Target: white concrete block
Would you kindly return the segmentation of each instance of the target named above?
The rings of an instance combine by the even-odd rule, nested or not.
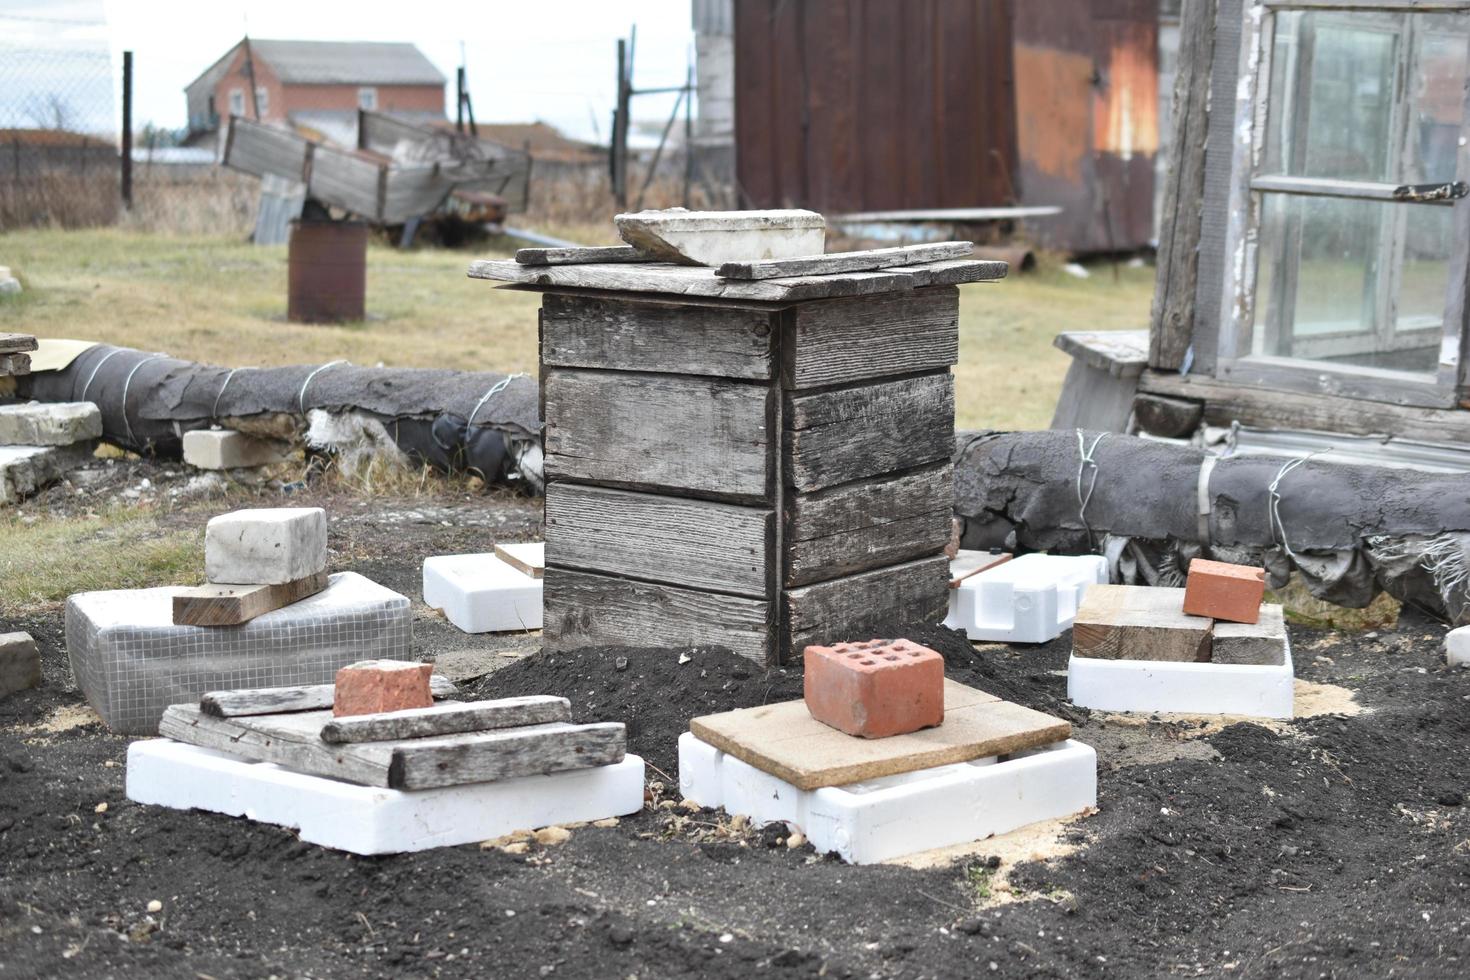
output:
[[[1088,585],[1108,582],[1107,560],[1098,555],[1068,556],[1027,554],[967,578],[950,591],[950,607],[944,626],[964,631],[971,641],[1041,643],[1050,641],[1072,626],[1079,604]]]
[[[817,256],[825,252],[825,219],[816,212],[792,209],[715,212],[703,212],[674,208],[615,215],[615,223],[623,240],[641,251],[665,261],[711,266],[730,262]]]
[[[643,807],[644,762],[635,754],[614,765],[438,789],[405,791],[370,787],[294,772],[272,764],[251,762],[168,739],[137,741],[129,746],[126,785],[129,800],[178,809],[200,809],[296,829],[303,841],[362,855],[408,852],[487,840],[517,831],[633,814]]]
[[[90,442],[65,446],[0,446],[0,504],[15,503],[63,477],[68,472],[82,465],[92,457],[95,446]]]
[[[1446,636],[1445,643],[1446,660],[1449,665],[1454,666],[1470,667],[1470,626],[1463,626],[1450,631]]]
[[[195,430],[185,433],[182,440],[182,454],[185,462],[199,469],[220,470],[266,466],[280,462],[286,458],[279,444],[247,435],[236,430]]]
[[[705,806],[722,807],[730,814],[744,814],[757,824],[781,821],[799,828],[819,852],[835,851],[852,864],[874,863],[925,850],[979,840],[1036,822],[1072,814],[1096,805],[1096,755],[1092,747],[1070,740],[1001,759],[994,757],[891,776],[856,784],[803,791],[684,733],[679,740],[680,787],[684,796]]]
[[[1068,669],[1068,697],[1074,704],[1097,710],[1124,712],[1166,712],[1190,714],[1222,714],[1284,719],[1294,717],[1294,668],[1288,643],[1283,665],[1259,665],[1116,660],[1070,657]]]
[[[98,439],[103,433],[101,413],[97,406],[90,402],[54,403],[31,402],[24,404],[0,406],[0,446],[69,446],[75,443]]]
[[[324,571],[327,563],[327,523],[323,508],[263,508],[242,510],[214,517],[208,522],[205,543],[205,569],[208,582],[230,584],[282,584]]]
[[[542,628],[542,579],[532,577],[489,553],[430,557],[425,560],[423,568],[423,591],[425,604],[442,611],[451,623],[467,633],[537,630]]]

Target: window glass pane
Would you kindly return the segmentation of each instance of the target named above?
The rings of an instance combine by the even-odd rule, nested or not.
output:
[[[1262,201],[1252,354],[1418,373],[1432,378],[1437,368],[1448,279],[1452,208],[1282,194],[1264,194]]]
[[[1415,55],[1409,73],[1409,127],[1406,168],[1401,180],[1406,183],[1443,183],[1455,180],[1459,131],[1463,121],[1467,60],[1467,36],[1463,23],[1446,16],[1420,16],[1416,21]]]
[[[1324,178],[1390,181],[1396,165],[1394,121],[1396,63],[1406,16],[1399,14],[1284,12],[1276,16],[1269,96],[1267,173]]]

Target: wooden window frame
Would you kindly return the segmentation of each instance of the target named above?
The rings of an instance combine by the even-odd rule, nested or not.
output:
[[[1283,12],[1319,12],[1458,13],[1470,18],[1470,0],[1245,0],[1234,117],[1224,282],[1215,377],[1237,383],[1358,398],[1410,406],[1452,409],[1467,392],[1467,360],[1470,356],[1470,314],[1465,298],[1470,280],[1470,195],[1437,204],[1400,203],[1403,207],[1452,207],[1453,240],[1437,370],[1432,379],[1407,372],[1290,357],[1251,354],[1251,340],[1255,325],[1258,250],[1263,195],[1269,192],[1401,203],[1403,189],[1384,183],[1261,175],[1259,171],[1267,151],[1267,121],[1276,15]],[[1456,181],[1470,182],[1470,90],[1468,86],[1456,170]]]

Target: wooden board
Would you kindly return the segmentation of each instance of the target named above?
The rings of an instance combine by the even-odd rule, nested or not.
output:
[[[545,548],[543,542],[524,542],[526,543],[495,544],[494,553],[497,558],[533,578],[540,579],[544,577],[545,559]]]
[[[24,334],[0,332],[0,354],[12,354],[32,352],[38,350],[38,340],[33,336]]]
[[[627,244],[618,246],[527,248],[517,250],[514,257],[517,264],[537,266],[609,263],[649,262],[655,261]]]
[[[203,713],[215,717],[241,717],[317,710],[332,707],[334,699],[334,684],[207,692],[201,697],[200,708]],[[430,678],[431,695],[437,699],[453,697],[459,692],[452,681],[440,674],[432,674]]]
[[[915,471],[851,483],[810,494],[795,494],[788,497],[783,538],[785,553],[784,585],[799,586],[903,562],[940,551],[948,543],[952,529],[953,497],[951,464],[947,461]]]
[[[23,353],[13,353],[11,354],[0,354],[0,376],[12,376],[27,375],[31,373],[31,358],[29,354]]]
[[[973,243],[959,241],[900,246],[788,258],[723,263],[715,272],[723,279],[753,280],[876,270],[969,257],[973,250]],[[994,262],[993,278],[1003,278],[1008,270],[1004,262]]]
[[[566,698],[547,696],[525,696],[487,701],[443,704],[431,707],[353,716],[335,717],[323,725],[320,734],[322,740],[332,744],[390,741],[511,728],[571,721],[570,703]]]
[[[991,568],[996,567],[1012,559],[1012,555],[1008,553],[996,553],[962,550],[950,563],[950,589],[958,588],[963,581]]]
[[[783,383],[793,389],[833,385],[875,378],[948,368],[958,361],[958,290],[951,285],[876,297],[799,305],[788,311],[783,344]]]
[[[954,397],[952,377],[946,372],[786,398],[784,443],[786,484],[804,492],[888,473],[905,471],[933,462],[950,459],[954,446]]]
[[[304,183],[307,159],[310,153],[310,143],[294,132],[235,117],[230,120],[230,128],[222,162],[226,166],[260,177],[273,175]]]
[[[332,719],[329,711],[223,718],[207,715],[194,705],[174,705],[166,709],[159,726],[160,734],[175,740],[281,766],[299,772],[347,780],[364,785],[406,790],[435,788],[613,764],[622,760],[626,750],[624,725],[612,723],[585,725],[551,724],[404,741],[330,744],[320,738],[323,727]]]
[[[572,479],[701,492],[720,497],[762,501],[773,484],[772,420],[775,396],[767,386],[719,380],[653,374],[555,369],[544,373],[545,469],[547,480]]]
[[[560,569],[553,565],[547,569],[544,587],[544,648],[560,652],[589,646],[616,645],[651,647],[721,646],[762,664],[774,660],[774,602]]]
[[[1074,655],[1091,658],[1181,662],[1205,662],[1211,660],[1211,619],[1183,614],[1182,607],[1184,590],[1120,585],[1091,585],[1086,591],[1078,610],[1073,629]]]
[[[1072,734],[1069,723],[947,679],[945,683],[945,720],[941,726],[910,734],[870,740],[850,736],[813,719],[801,699],[692,719],[690,728],[695,737],[761,770],[778,777],[803,790],[844,785],[922,769],[1022,751],[1065,740]]]
[[[324,571],[286,583],[270,585],[245,585],[211,584],[200,587],[182,589],[173,596],[173,624],[207,627],[238,625],[321,592],[328,584],[328,572]]]
[[[748,306],[678,303],[553,293],[545,295],[541,309],[541,363],[546,366],[688,374],[755,380],[772,378],[774,371],[773,341],[776,331],[776,319],[770,308]]]
[[[760,598],[772,595],[774,570],[775,516],[772,510],[668,496],[617,490],[554,481],[545,488],[545,531],[550,559],[557,567],[604,573]]]
[[[927,558],[786,591],[783,596],[783,660],[799,658],[806,645],[874,639],[878,625],[941,621],[947,612],[949,598],[948,558],[940,553]]]
[[[876,271],[749,281],[719,278],[711,268],[657,263],[622,263],[545,266],[522,265],[512,260],[482,260],[470,263],[468,277],[558,289],[582,289],[658,293],[686,296],[782,302],[905,291],[932,285],[979,281],[993,278],[994,263],[980,260],[957,260]]]

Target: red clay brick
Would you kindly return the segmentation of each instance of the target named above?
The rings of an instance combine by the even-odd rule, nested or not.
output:
[[[880,738],[912,732],[941,724],[944,717],[944,659],[934,651],[904,639],[892,640],[877,639],[864,643],[841,643],[832,647],[808,646],[804,653],[804,697],[808,710],[815,719],[850,735],[867,738]]]
[[[1265,588],[1265,572],[1262,568],[1238,565],[1197,558],[1191,561],[1188,572],[1183,607],[1185,614],[1254,625],[1258,621]]]
[[[340,669],[335,676],[333,716],[369,714],[433,706],[429,681],[433,665],[387,660],[355,662]]]

